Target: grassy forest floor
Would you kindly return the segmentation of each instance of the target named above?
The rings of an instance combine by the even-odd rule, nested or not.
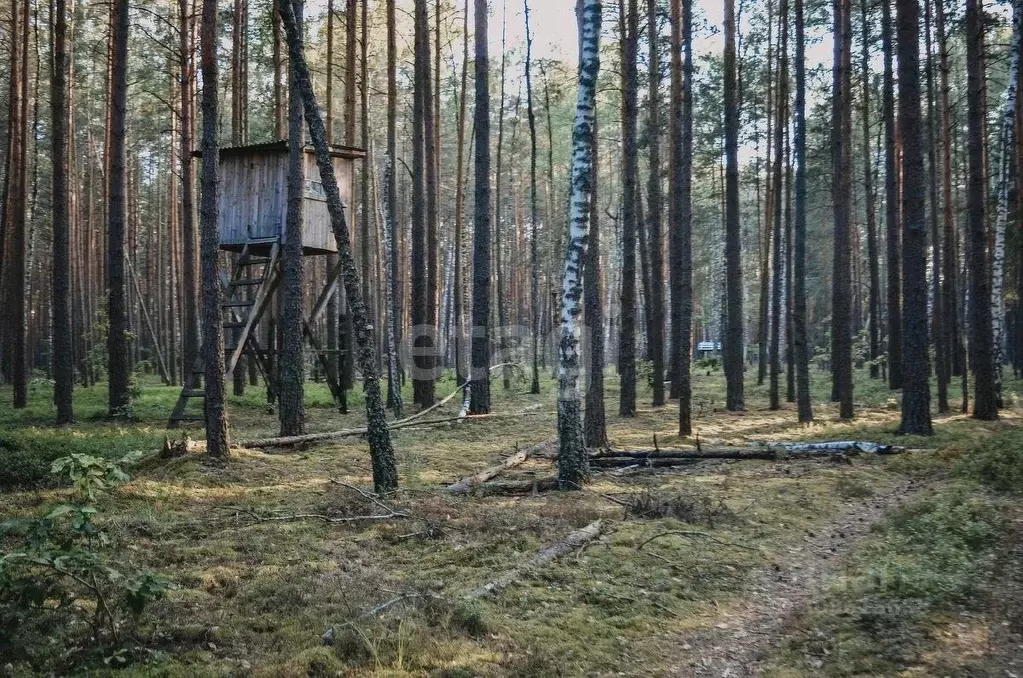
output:
[[[1023,676],[1023,412],[1019,380],[1006,383],[1009,405],[998,422],[978,422],[959,414],[936,417],[934,437],[898,437],[898,403],[883,385],[857,373],[857,419],[842,423],[827,400],[827,376],[814,372],[816,424],[798,426],[793,404],[773,413],[752,369],[747,374],[747,412],[725,413],[722,375],[699,372],[694,383],[695,426],[704,445],[746,446],[750,441],[865,440],[905,445],[914,451],[894,456],[859,455],[846,465],[823,459],[704,461],[685,467],[598,472],[583,492],[514,496],[450,495],[442,486],[493,464],[519,447],[551,439],[555,431],[554,382],[546,379],[541,396],[528,395],[528,384],[513,378],[510,391],[494,380],[494,411],[517,415],[394,432],[402,489],[384,501],[407,518],[328,524],[314,519],[264,520],[297,514],[362,515],[380,510],[354,487],[371,487],[370,461],[364,441],[349,437],[301,449],[237,450],[228,464],[212,464],[196,453],[168,460],[149,457],[116,492],[101,500],[101,519],[118,559],[169,576],[174,587],[141,617],[122,668],[84,652],[71,630],[6,646],[0,630],[0,665],[5,676],[92,670],[140,675],[314,675],[545,676],[549,675],[812,676],[880,675]],[[76,391],[78,424],[70,430],[53,429],[49,386],[38,382],[28,410],[12,411],[9,389],[0,394],[0,518],[40,514],[70,491],[44,483],[51,460],[74,451],[112,458],[133,450],[157,452],[178,389],[142,383],[130,424],[105,421],[105,385]],[[608,434],[617,449],[678,446],[676,405],[651,410],[648,391],[640,391],[642,409],[634,419],[617,418],[617,381],[608,377]],[[603,536],[492,596],[466,603],[465,594],[530,559],[538,550],[601,517]],[[355,427],[363,420],[360,395],[353,393],[352,415],[337,415],[324,385],[308,385],[309,432]],[[260,388],[229,406],[235,439],[275,435],[278,424],[263,408]],[[505,472],[501,479],[523,480],[552,473],[552,460],[540,458]],[[436,386],[439,397],[455,388],[449,377]],[[320,641],[326,627],[335,627],[332,647]]]

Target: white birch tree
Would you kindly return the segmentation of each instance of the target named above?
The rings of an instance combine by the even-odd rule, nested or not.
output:
[[[1013,0],[1013,27],[1009,58],[1008,81],[1001,110],[1000,153],[997,190],[997,206],[992,263],[992,273],[991,306],[994,362],[993,367],[997,407],[1002,407],[1001,383],[1001,371],[1003,359],[1003,338],[1005,322],[1005,307],[1003,298],[1005,251],[1005,236],[1009,204],[1009,182],[1010,164],[1015,138],[1015,106],[1020,56],[1021,24],[1023,11],[1021,0]]]
[[[601,4],[599,0],[581,0],[577,5],[580,27],[580,45],[579,84],[572,140],[571,188],[569,241],[565,253],[562,286],[558,381],[558,432],[559,436],[558,481],[561,489],[580,489],[588,472],[588,463],[581,422],[578,383],[580,361],[579,352],[579,317],[581,313],[582,265],[587,244],[590,208],[593,133],[597,78],[599,71],[599,43],[601,20]]]

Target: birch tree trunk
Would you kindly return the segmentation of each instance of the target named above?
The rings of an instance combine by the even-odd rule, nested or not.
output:
[[[1002,391],[1003,335],[1005,324],[1005,307],[1003,296],[1005,265],[1005,236],[1009,208],[1011,161],[1015,130],[1015,101],[1017,94],[1018,75],[1020,56],[1020,32],[1023,10],[1020,0],[1013,0],[1013,29],[1010,47],[1007,85],[1001,110],[1000,153],[998,169],[997,206],[992,257],[992,271],[991,306],[993,353],[993,372],[995,396],[997,407],[1002,408]]]
[[[354,325],[359,352],[359,364],[364,380],[364,391],[367,414],[367,434],[372,461],[374,485],[377,492],[389,492],[397,488],[398,480],[393,450],[386,419],[386,412],[380,390],[372,333],[362,295],[344,211],[326,137],[324,124],[319,112],[292,7],[289,2],[281,2],[281,15],[287,38],[294,76],[293,84],[304,105],[306,118],[327,200],[332,229],[338,244],[345,290]]]
[[[569,241],[565,254],[562,282],[558,384],[558,426],[559,440],[558,463],[558,482],[561,489],[580,489],[588,474],[588,460],[582,432],[578,387],[579,357],[579,318],[581,307],[583,258],[586,250],[590,210],[593,123],[596,106],[596,86],[599,69],[599,42],[601,19],[601,5],[599,0],[581,0],[577,5],[580,23],[580,47],[579,84],[573,133],[573,152],[571,170],[571,217],[569,227]]]

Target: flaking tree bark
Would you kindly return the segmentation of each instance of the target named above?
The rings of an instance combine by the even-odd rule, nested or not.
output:
[[[218,209],[219,203],[218,95],[219,71],[217,56],[217,0],[203,0],[201,30],[202,112],[202,186],[200,210],[200,256],[202,272],[201,304],[202,311],[205,394],[206,454],[211,457],[222,458],[229,456],[229,442],[225,403],[225,357],[221,307],[223,295],[219,274],[218,258],[220,245]]]
[[[320,116],[294,13],[288,2],[281,2],[281,14],[287,38],[294,76],[294,82],[305,108],[305,115],[327,201],[333,232],[339,246],[343,280],[355,330],[359,356],[359,367],[363,375],[367,420],[367,434],[372,462],[374,485],[377,492],[390,492],[398,487],[398,479],[393,450],[386,419],[386,411],[380,389],[372,332],[361,291],[343,206],[327,143],[324,124]]]
[[[561,489],[580,489],[588,474],[588,457],[582,432],[578,383],[580,362],[578,321],[581,309],[583,259],[587,245],[589,216],[591,208],[591,190],[593,126],[596,103],[596,84],[600,66],[599,51],[601,4],[598,0],[579,0],[577,6],[580,28],[580,44],[579,83],[572,139],[573,151],[571,170],[571,216],[569,228],[569,241],[565,254],[562,280],[558,382],[558,482]]]

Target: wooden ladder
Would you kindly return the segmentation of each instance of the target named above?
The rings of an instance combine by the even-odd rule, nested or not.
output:
[[[280,245],[276,238],[268,239],[253,239],[245,245],[234,266],[230,278],[220,280],[224,291],[222,306],[224,317],[222,326],[225,336],[225,365],[228,381],[243,354],[253,356],[272,397],[274,382],[268,354],[260,345],[253,330],[269,303],[280,282],[279,260]],[[168,422],[168,428],[176,428],[183,422],[204,422],[204,413],[188,413],[188,404],[193,399],[205,399],[205,392],[201,382],[205,373],[201,351],[188,375]],[[252,246],[270,244],[269,254],[264,257],[253,255]],[[247,295],[242,293],[251,288],[254,293]]]

